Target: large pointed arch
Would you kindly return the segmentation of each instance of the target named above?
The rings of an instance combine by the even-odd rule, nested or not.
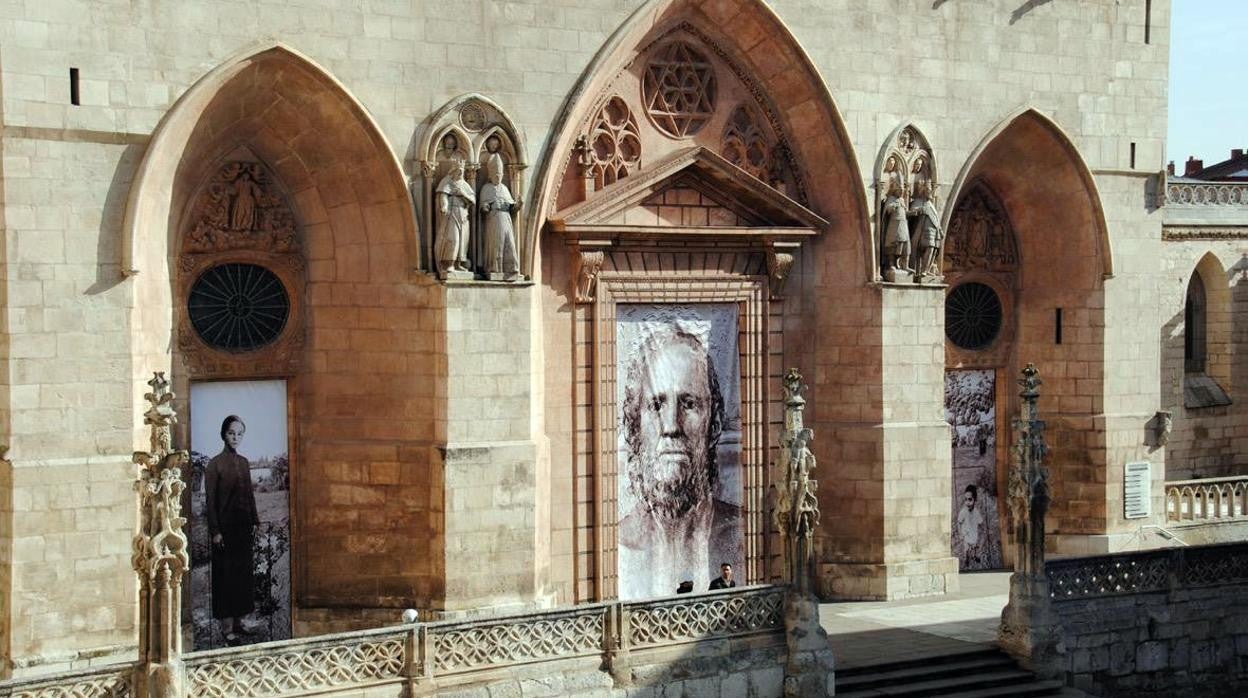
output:
[[[287,379],[293,493],[291,560],[297,565],[295,603],[302,607],[333,605],[375,607],[401,598],[406,605],[434,605],[438,599],[413,597],[413,589],[441,589],[440,554],[421,525],[435,515],[409,506],[417,497],[406,481],[369,482],[369,505],[328,496],[339,462],[351,462],[356,469],[393,468],[399,448],[427,449],[435,440],[434,416],[442,405],[435,393],[436,362],[408,360],[412,345],[437,350],[438,334],[421,320],[443,300],[426,288],[433,282],[415,274],[416,223],[407,184],[395,152],[361,102],[321,66],[287,46],[268,42],[244,51],[204,75],[174,105],[156,130],[130,194],[122,244],[133,296],[131,312],[135,384],[155,370],[170,370],[178,393],[187,398],[191,380],[278,377]],[[204,214],[193,204],[217,171],[239,161],[258,161],[289,209],[297,236],[297,284],[286,284],[288,294],[302,294],[301,313],[291,312],[290,323],[305,330],[285,354],[257,348],[255,366],[281,358],[282,370],[242,374],[236,364],[189,361],[186,290],[199,270],[247,251],[223,246],[190,252],[180,239]],[[346,530],[331,521],[355,517],[366,507],[383,515],[351,529],[352,535],[373,535],[377,544],[351,551]],[[423,545],[431,562],[421,569],[397,570],[381,563],[416,545]],[[379,529],[400,520],[415,522],[403,529],[420,537],[386,535]],[[269,257],[255,257],[257,265],[278,264]]]
[[[1060,187],[1063,191],[1050,191],[1054,196],[1065,200],[1069,206],[1064,212],[1083,215],[1087,221],[1076,230],[1092,243],[1102,280],[1113,277],[1112,248],[1099,193],[1090,170],[1068,135],[1054,120],[1034,108],[1022,106],[996,124],[980,141],[961,168],[946,199],[951,204],[944,207],[942,226],[947,229],[956,204],[969,184],[981,178],[991,180],[998,192],[1009,197],[1002,189],[1029,192]],[[1045,180],[1038,170],[1054,176]]]
[[[387,166],[380,171],[386,185],[408,196],[401,165],[376,122],[360,101],[339,81],[312,59],[281,42],[266,41],[241,50],[204,75],[179,98],[158,124],[139,166],[129,194],[122,228],[121,263],[123,274],[131,276],[164,262],[166,255],[152,249],[152,231],[164,231],[173,203],[173,179],[178,163],[182,160],[193,132],[201,123],[212,102],[227,85],[250,67],[263,60],[281,60],[309,74],[324,87],[326,93],[335,95],[362,128],[366,137]],[[405,222],[405,237],[415,240],[415,220],[410,215]]]
[[[1103,473],[1109,465],[1109,449],[1096,425],[1104,418],[1107,400],[1106,329],[1106,280],[1113,276],[1110,242],[1100,197],[1090,172],[1072,141],[1055,121],[1033,108],[1023,108],[1008,116],[988,132],[957,175],[944,211],[945,229],[956,235],[953,218],[962,208],[961,202],[987,186],[996,196],[1017,243],[1017,264],[1008,273],[1014,293],[1004,304],[1005,324],[1014,326],[1013,341],[988,362],[1003,376],[1014,377],[1024,365],[1034,363],[1044,377],[1051,450],[1049,461],[1054,493],[1050,516],[1064,535],[1089,534],[1105,531],[1113,515]],[[1018,408],[1018,398],[1007,392],[1006,403],[998,406],[998,414],[1013,414]],[[947,238],[945,250],[954,249],[955,241]]]
[[[649,0],[626,20],[594,57],[566,99],[539,162],[529,214],[529,230],[540,231],[554,210],[567,161],[580,128],[601,105],[603,91],[634,57],[647,38],[660,35],[667,29],[685,21],[722,46],[743,68],[761,83],[776,107],[778,120],[793,143],[796,159],[806,179],[810,208],[830,221],[829,234],[839,241],[835,247],[856,249],[862,270],[871,278],[871,260],[866,194],[845,125],[816,67],[776,13],[761,0],[729,0],[708,4],[691,0]],[[540,232],[530,237],[530,261],[538,256]]]

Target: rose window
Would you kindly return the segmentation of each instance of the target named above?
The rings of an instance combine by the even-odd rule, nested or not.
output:
[[[713,113],[716,99],[716,80],[712,64],[704,55],[685,42],[674,42],[660,49],[655,53],[646,69],[642,87],[644,104],[654,124],[664,132],[678,138],[695,134],[709,121]]]
[[[1001,303],[995,291],[985,284],[972,282],[959,285],[950,291],[946,299],[946,336],[956,346],[963,349],[974,350],[985,348],[995,340],[1001,328],[1003,320],[1003,312]]]
[[[189,319],[198,336],[211,347],[229,352],[245,352],[265,346],[278,338],[286,324],[290,308],[289,296],[281,280],[272,272],[258,265],[241,263],[228,263],[211,267],[198,277],[191,288],[187,303]]]

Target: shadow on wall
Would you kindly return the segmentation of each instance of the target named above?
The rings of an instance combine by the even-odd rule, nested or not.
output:
[[[1034,9],[1051,1],[1052,0],[1029,0],[1012,12],[1009,24],[1013,25]]]
[[[84,291],[84,295],[95,295],[105,292],[119,284],[124,278],[121,268],[122,227],[131,186],[146,148],[146,143],[132,143],[126,146],[113,173],[102,211],[97,242],[96,281]]]

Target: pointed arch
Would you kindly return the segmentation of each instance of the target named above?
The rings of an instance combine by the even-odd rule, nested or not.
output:
[[[845,125],[819,72],[782,20],[762,0],[727,0],[715,3],[703,3],[692,0],[648,0],[623,23],[594,57],[566,99],[556,119],[555,128],[541,156],[529,211],[530,249],[529,260],[538,256],[540,231],[553,211],[579,129],[602,104],[606,89],[636,55],[637,49],[684,21],[715,41],[735,61],[767,88],[762,89],[775,104],[778,120],[793,143],[794,158],[806,178],[811,208],[831,222],[829,233],[842,241],[837,248],[857,248],[862,268],[870,277],[872,262],[866,194]]]
[[[384,162],[382,170],[386,185],[408,196],[401,165],[372,116],[344,85],[313,60],[282,42],[266,41],[241,50],[204,75],[178,99],[158,124],[138,169],[128,197],[122,229],[122,271],[127,276],[133,276],[145,267],[163,263],[167,254],[156,254],[149,248],[151,231],[163,230],[169,219],[174,188],[173,177],[194,131],[214,100],[229,83],[258,61],[268,58],[280,58],[314,76],[327,92],[335,94],[358,122]],[[415,219],[409,215],[405,225],[405,237],[415,240]]]
[[[1113,277],[1112,248],[1101,200],[1092,174],[1067,133],[1052,119],[1035,108],[1022,106],[1002,120],[985,135],[964,163],[957,176],[946,200],[950,204],[944,207],[942,226],[947,230],[956,203],[970,183],[982,177],[994,182],[995,189],[1006,198],[1014,198],[1017,209],[1019,194],[1048,188],[1053,196],[1064,201],[1064,211],[1086,217],[1094,253],[1099,264],[1101,280]],[[1045,182],[1033,170],[1038,167],[1056,176]],[[1034,168],[1025,174],[1020,171],[1022,167]],[[1007,170],[1013,168],[1013,177]]]
[[[1223,386],[1230,387],[1232,340],[1232,292],[1223,263],[1213,251],[1204,254],[1193,267],[1184,287],[1184,329],[1185,369],[1187,373],[1205,373]]]

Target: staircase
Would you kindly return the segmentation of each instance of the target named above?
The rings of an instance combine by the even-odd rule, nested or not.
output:
[[[919,659],[836,670],[836,697],[841,698],[887,698],[933,696],[967,698],[988,698],[1002,696],[1021,698],[1036,696],[1082,696],[1086,694],[1065,687],[1060,680],[1040,680],[1031,672],[1020,668],[1016,661],[995,647]]]

